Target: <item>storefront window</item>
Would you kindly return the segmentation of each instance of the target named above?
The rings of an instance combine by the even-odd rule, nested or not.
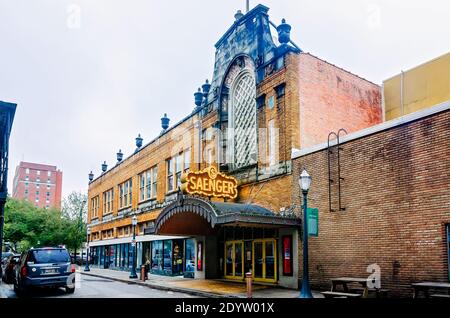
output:
[[[148,271],[150,269],[151,261],[150,243],[148,242],[143,242],[142,245],[143,246],[142,251],[142,264],[146,266],[146,270]]]
[[[152,254],[151,269],[155,271],[162,271],[162,245],[162,241],[156,241],[152,242]]]
[[[120,244],[118,245],[117,246],[117,252],[116,250],[117,257],[117,261],[116,266],[120,268],[121,266],[122,250],[122,245]]]
[[[131,269],[133,266],[133,260],[135,252],[135,246],[134,246],[131,244],[129,244],[129,263],[128,261],[129,266],[127,266]]]
[[[110,245],[109,258],[109,267],[114,267],[115,265],[115,247],[113,244],[111,247]]]
[[[163,255],[164,259],[163,266],[164,272],[170,274],[172,273],[172,261],[171,263],[172,255],[172,241],[168,240],[164,241],[163,242]]]
[[[95,248],[91,248],[90,264],[97,265],[98,265],[99,260],[98,257],[98,247],[93,247]]]
[[[128,245],[130,244],[123,244],[122,247],[122,260],[121,267],[125,267],[124,268],[128,266]]]
[[[104,265],[104,247],[99,247],[99,265],[102,266]]]

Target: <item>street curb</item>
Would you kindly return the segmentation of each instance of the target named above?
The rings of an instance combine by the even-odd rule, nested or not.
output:
[[[121,282],[129,284],[133,284],[143,286],[154,289],[176,292],[184,293],[196,296],[204,297],[209,298],[246,298],[242,296],[232,295],[227,295],[216,293],[206,292],[193,289],[165,286],[162,285],[145,283],[141,281],[133,281],[126,279],[117,278],[104,275],[96,274],[85,272],[79,272],[80,274],[107,279]]]

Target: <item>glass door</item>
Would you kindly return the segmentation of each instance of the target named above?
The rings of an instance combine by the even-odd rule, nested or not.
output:
[[[185,264],[184,277],[187,278],[194,278],[195,274],[195,240],[193,239],[187,239],[185,242]]]
[[[235,242],[234,245],[234,276],[237,278],[243,277],[243,242]]]
[[[275,283],[277,278],[277,261],[276,244],[276,240],[272,239],[265,239],[263,240],[255,240],[253,243],[253,266],[254,280],[257,281],[268,282]]]
[[[175,275],[183,275],[183,263],[184,241],[182,240],[174,240],[173,243],[173,249],[172,256],[173,254],[172,261],[173,264],[172,269],[172,274]]]
[[[231,279],[244,279],[244,245],[243,241],[230,241],[225,243],[225,262],[226,260],[224,277]]]
[[[254,258],[253,266],[254,270],[253,271],[253,275],[255,279],[262,279],[263,277],[263,242],[262,242],[257,241],[253,242],[253,249],[254,255],[253,260]]]

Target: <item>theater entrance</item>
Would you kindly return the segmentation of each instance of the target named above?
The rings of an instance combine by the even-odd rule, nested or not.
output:
[[[225,271],[224,276],[228,279],[235,279],[242,280],[244,276],[244,241],[230,241],[225,243]]]
[[[225,257],[224,276],[226,279],[239,280],[243,280],[246,272],[252,271],[254,281],[272,283],[276,283],[277,279],[277,254],[276,239],[259,239],[261,240],[247,241],[242,240],[234,241],[225,241]]]
[[[180,258],[183,262],[184,268],[190,268],[192,273],[188,276],[198,279],[216,279],[223,278],[236,281],[245,281],[245,273],[252,271],[254,282],[259,282],[275,284],[297,288],[298,282],[297,276],[298,272],[297,249],[297,230],[300,222],[298,218],[280,216],[267,209],[257,205],[239,203],[210,201],[197,197],[184,196],[180,195],[177,200],[164,208],[157,217],[152,232],[147,234],[180,236],[190,237],[192,242],[189,253],[186,247],[186,257]],[[285,235],[289,240],[290,244],[282,255],[278,251],[281,240]],[[281,269],[280,264],[286,265]]]
[[[275,283],[277,279],[277,247],[275,239],[266,239],[264,240],[257,240],[253,241],[253,260],[252,264],[253,270],[252,269],[253,276],[255,281],[259,281],[271,283]]]

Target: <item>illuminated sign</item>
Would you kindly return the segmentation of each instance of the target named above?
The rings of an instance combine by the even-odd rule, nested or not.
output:
[[[182,176],[182,191],[189,194],[196,194],[211,197],[216,197],[234,199],[237,197],[237,180],[234,178],[217,171],[215,167],[211,166],[203,170],[196,172],[190,172]]]

